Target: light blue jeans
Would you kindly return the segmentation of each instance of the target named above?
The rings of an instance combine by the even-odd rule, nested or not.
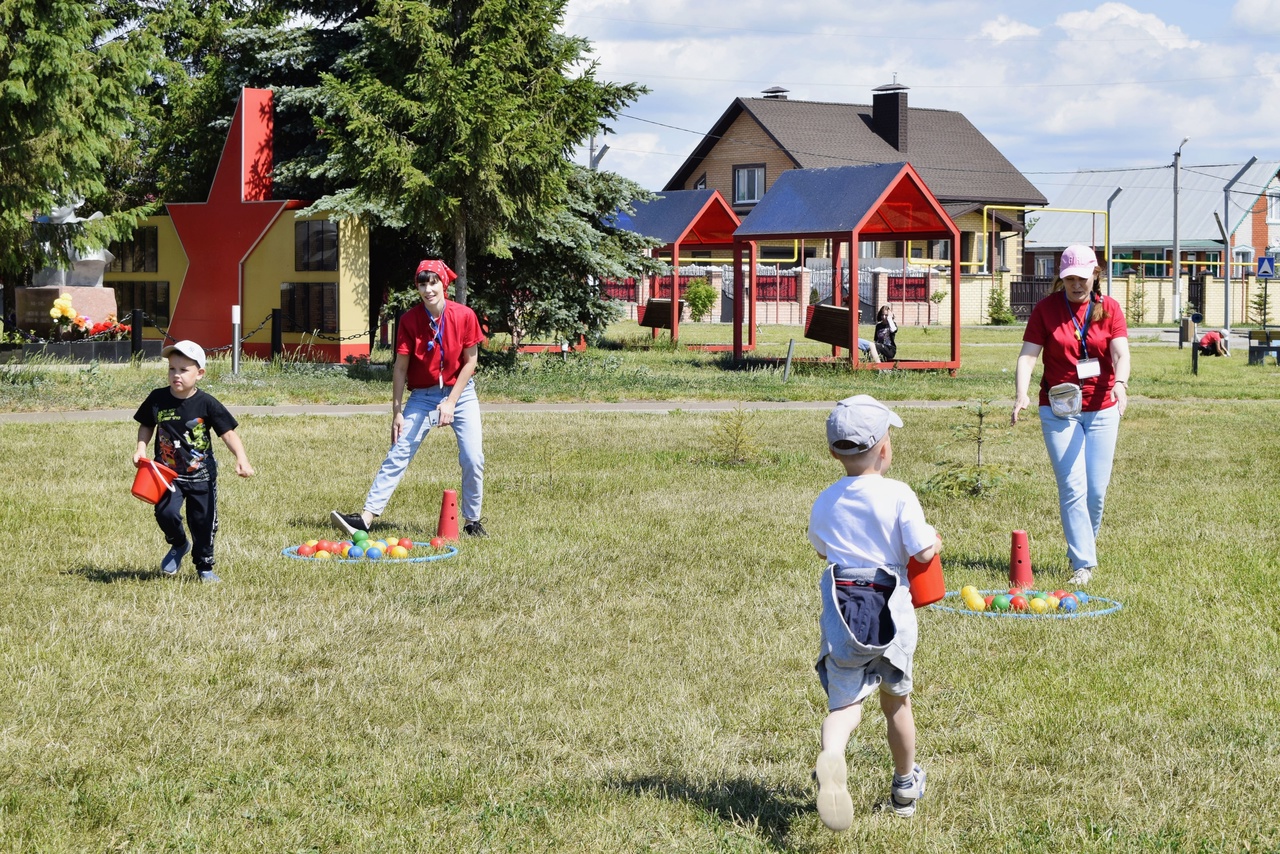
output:
[[[452,390],[448,387],[412,390],[403,406],[404,427],[399,440],[392,446],[376,475],[363,509],[377,516],[381,515],[430,429],[428,416]],[[481,519],[484,462],[480,408],[473,381],[469,381],[456,403],[452,425],[458,444],[458,459],[462,472],[462,485],[458,511],[464,519],[473,521]]]
[[[1057,484],[1061,520],[1067,544],[1068,556],[1072,570],[1097,567],[1096,541],[1102,518],[1106,493],[1111,475],[1120,417],[1116,406],[1095,412],[1085,411],[1076,416],[1056,417],[1049,406],[1039,406],[1043,436]]]

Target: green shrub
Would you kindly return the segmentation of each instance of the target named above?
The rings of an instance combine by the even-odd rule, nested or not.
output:
[[[700,321],[709,313],[715,302],[716,296],[715,289],[709,284],[705,278],[695,278],[688,283],[684,295],[690,318],[696,321]]]
[[[991,290],[988,301],[988,313],[991,324],[999,326],[1013,324],[1016,318],[1009,306],[1002,287],[996,284]]]

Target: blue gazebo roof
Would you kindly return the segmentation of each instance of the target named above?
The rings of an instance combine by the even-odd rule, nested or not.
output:
[[[677,243],[708,245],[732,245],[734,229],[740,222],[718,191],[709,189],[699,190],[667,191],[651,201],[639,201],[634,203],[635,214],[620,212],[615,215],[615,222],[618,227],[658,240],[668,246]]]
[[[788,170],[780,175],[734,234],[740,240],[844,234],[857,230],[891,239],[906,239],[926,235],[942,237],[949,233],[945,212],[921,181],[904,180],[904,171],[915,176],[906,162],[870,165]]]

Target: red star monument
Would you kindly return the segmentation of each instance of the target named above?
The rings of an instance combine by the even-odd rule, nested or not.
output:
[[[270,90],[245,88],[241,94],[208,198],[204,203],[170,203],[166,206],[189,263],[176,302],[172,308],[169,335],[173,340],[192,339],[208,350],[232,344],[231,306],[243,304],[243,264],[285,208],[299,206],[297,202],[272,199],[273,133],[273,96]]]

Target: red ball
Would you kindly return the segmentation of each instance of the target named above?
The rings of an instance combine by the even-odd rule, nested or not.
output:
[[[412,539],[405,537],[398,540],[398,545],[407,549],[411,549],[414,547],[414,543]]]
[[[984,597],[984,601],[985,605],[988,610],[990,609],[995,598],[993,593],[993,595],[988,595]]]
[[[1068,592],[1061,589],[1056,590],[1051,594],[1056,597],[1060,600],[1067,596]]]
[[[1024,595],[1014,595],[1010,600],[1010,607],[1016,611],[1023,611],[1028,609],[1028,602]]]
[[[297,554],[302,557],[313,557],[317,550],[317,546],[304,544],[297,547]]]
[[[444,537],[436,536],[430,539],[429,544],[432,549],[439,549],[443,547],[445,543]]]

